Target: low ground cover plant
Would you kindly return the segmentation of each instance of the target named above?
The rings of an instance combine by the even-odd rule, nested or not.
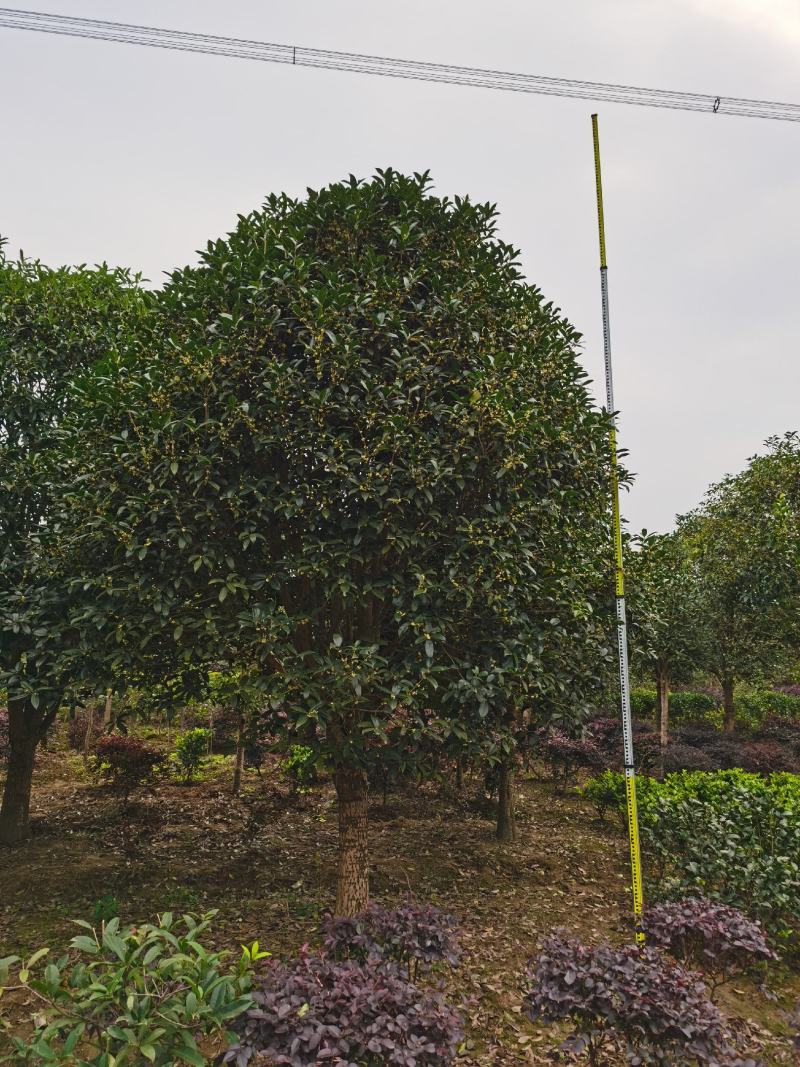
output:
[[[621,1055],[631,1065],[655,1064],[664,1067],[755,1065],[755,1061],[741,1057],[722,1015],[709,998],[700,977],[674,963],[653,948],[615,948],[608,944],[586,946],[560,931],[544,941],[529,971],[531,987],[524,1001],[524,1013],[534,1022],[569,1022],[574,1029],[561,1046],[564,1051],[585,1057],[592,1067],[607,1064],[609,1054]]]
[[[352,959],[375,964],[389,963],[403,969],[411,982],[415,980],[419,974],[442,962],[455,967],[461,958],[458,924],[456,918],[431,905],[410,903],[389,909],[373,903],[362,915],[353,918],[333,917],[323,923],[323,933],[326,952],[336,960]]]
[[[9,1063],[79,1067],[139,1067],[147,1063],[160,1067],[182,1064],[203,1067],[208,1061],[198,1048],[197,1037],[224,1032],[228,1022],[253,1005],[250,993],[254,963],[265,955],[256,944],[244,950],[237,964],[227,964],[227,953],[210,951],[203,943],[215,911],[197,918],[187,914],[179,921],[166,912],[154,923],[123,927],[117,917],[95,929],[87,922],[76,923],[86,931],[72,939],[69,952],[53,961],[48,949],[41,949],[24,963],[13,957],[0,961],[0,985],[23,988],[34,996],[44,1018],[30,1038],[12,1037]]]
[[[720,985],[734,976],[752,970],[756,965],[777,959],[777,954],[770,947],[760,923],[747,917],[739,909],[700,896],[655,905],[646,909],[643,919],[643,927],[648,945],[662,949],[691,968],[704,973],[713,991]]]
[[[238,1036],[225,1055],[225,1062],[242,1067],[254,1061],[296,1067],[324,1063],[347,1065],[351,1067],[442,1067],[453,1062],[464,1035],[461,1017],[437,990],[422,989],[394,970],[352,960],[336,960],[306,953],[288,966],[274,961],[252,992],[254,1006],[232,1025]]]
[[[115,734],[102,736],[95,745],[90,761],[90,768],[96,777],[106,782],[123,795],[126,800],[134,789],[153,781],[164,764],[165,758],[162,752],[133,737]]]

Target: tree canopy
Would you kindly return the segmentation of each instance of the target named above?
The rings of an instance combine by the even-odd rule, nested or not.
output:
[[[88,613],[132,662],[157,646],[179,649],[187,667],[222,655],[260,671],[266,701],[284,730],[297,733],[335,768],[342,826],[339,911],[358,909],[365,898],[365,773],[376,745],[433,727],[446,737],[466,719],[490,732],[520,700],[535,700],[552,713],[569,714],[582,667],[609,655],[604,620],[596,615],[596,594],[607,551],[607,418],[591,403],[576,353],[578,335],[538,289],[523,279],[515,250],[497,238],[494,206],[432,196],[427,175],[403,176],[389,169],[367,183],[351,179],[296,200],[273,195],[229,235],[208,245],[198,266],[176,271],[160,294],[135,349],[86,385],[72,436],[88,442],[93,461],[76,484],[69,508]]]

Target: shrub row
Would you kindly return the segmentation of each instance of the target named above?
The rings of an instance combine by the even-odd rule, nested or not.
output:
[[[71,943],[71,952],[54,963],[45,948],[23,962],[13,958],[0,961],[0,986],[10,973],[45,1006],[32,1038],[12,1037],[12,1062],[68,1067],[201,1064],[208,1062],[198,1043],[214,1035],[227,1046],[215,1062],[303,1067],[325,1062],[338,1067],[446,1067],[454,1062],[465,1035],[462,1017],[437,989],[419,986],[409,976],[409,960],[426,970],[440,962],[457,963],[460,956],[456,921],[433,907],[409,904],[390,910],[376,906],[354,920],[331,918],[324,923],[326,949],[320,955],[304,947],[298,959],[285,963],[273,960],[254,941],[234,964],[202,943],[214,913],[176,920],[167,912],[154,924],[122,926],[116,917],[95,929],[87,922]],[[727,1025],[697,973],[685,970],[676,958],[724,978],[774,957],[760,928],[733,909],[700,898],[650,910],[646,917],[649,947],[585,946],[559,931],[545,940],[531,965],[523,1010],[532,1021],[571,1022],[574,1031],[561,1047],[598,1065],[613,1050],[631,1064],[754,1066],[754,1061],[743,1058]]]
[[[761,921],[768,930],[786,940],[795,942],[800,925],[800,777],[790,774],[758,775],[735,770],[712,773],[690,772],[668,775],[662,783],[645,776],[638,778],[640,832],[650,893],[657,899],[673,899],[697,893],[741,909],[745,914]],[[625,791],[623,775],[608,770],[588,783],[581,792],[594,804],[601,815],[612,809],[624,817]]]
[[[743,728],[756,729],[769,717],[800,720],[800,693],[793,692],[796,687],[784,687],[779,690],[763,690],[738,693],[735,698],[735,709],[738,725]],[[671,721],[676,724],[683,722],[703,723],[718,726],[722,724],[721,693],[679,691],[671,691],[669,699]],[[631,692],[631,706],[633,715],[639,718],[652,718],[656,712],[657,693],[653,688],[634,688]]]

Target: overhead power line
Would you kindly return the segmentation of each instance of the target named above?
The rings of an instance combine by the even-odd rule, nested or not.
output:
[[[0,7],[0,27],[167,49],[216,55],[322,69],[331,69],[423,81],[497,89],[501,90],[733,116],[800,122],[800,105],[723,96],[627,86],[381,57],[240,39]]]

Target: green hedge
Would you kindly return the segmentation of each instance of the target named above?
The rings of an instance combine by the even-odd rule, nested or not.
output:
[[[696,892],[737,907],[758,920],[782,940],[796,942],[800,932],[800,775],[776,774],[765,777],[736,770],[713,772],[690,772],[668,775],[662,783],[648,777],[637,780],[641,839],[648,896],[654,899],[672,899]],[[601,811],[613,809],[623,816],[625,808],[625,788],[623,775],[609,770],[587,784],[581,792]]]
[[[705,693],[682,691],[670,692],[669,702],[670,716],[673,722],[681,721],[702,722],[716,725],[718,718],[721,725],[721,716],[719,712],[719,705],[715,698]],[[657,696],[655,689],[636,688],[631,690],[631,705],[633,715],[638,718],[649,718],[655,716]]]
[[[772,717],[800,720],[800,698],[783,693],[769,690],[738,693],[733,701],[738,727],[756,728],[766,719]]]
[[[773,717],[800,720],[800,697],[770,690],[759,690],[736,694],[735,709],[738,727],[756,729],[766,718]],[[670,716],[673,723],[688,722],[722,726],[722,713],[719,701],[709,694],[689,691],[674,691],[669,694]],[[631,706],[634,717],[644,719],[655,717],[657,695],[655,690],[643,687],[631,689]]]

